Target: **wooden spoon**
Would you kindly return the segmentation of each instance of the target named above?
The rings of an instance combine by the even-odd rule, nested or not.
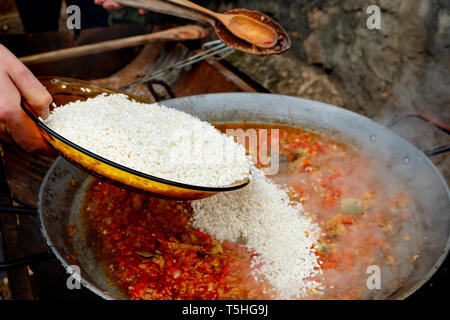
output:
[[[78,46],[76,47],[63,49],[22,57],[20,59],[24,64],[30,66],[30,65],[46,63],[55,61],[84,56],[109,51],[145,44],[149,42],[161,40],[172,41],[178,41],[195,40],[203,38],[207,36],[209,32],[208,30],[196,25],[188,25],[186,26],[177,27],[152,33],[125,38]]]
[[[212,18],[196,11],[190,9],[183,6],[180,6],[167,0],[115,0],[115,2],[123,5],[146,10],[172,15],[196,21],[206,23],[211,23]]]
[[[253,19],[263,21],[273,28],[278,33],[278,40],[276,46],[269,48],[261,48],[251,44],[235,36],[217,20],[213,19],[211,24],[217,36],[221,41],[238,50],[251,54],[263,56],[278,54],[280,54],[290,49],[292,46],[291,40],[285,30],[277,23],[269,17],[259,12],[245,9],[234,9],[225,13],[226,14],[233,14],[237,13],[248,16]]]
[[[167,0],[170,2],[175,3],[207,15],[219,21],[232,33],[237,37],[246,41],[260,48],[266,49],[274,47],[278,41],[278,35],[275,29],[269,25],[246,15],[236,13],[222,14],[217,13],[191,2],[187,0]]]
[[[259,47],[235,35],[227,29],[221,21],[209,15],[191,8],[189,1],[174,0],[116,0],[117,3],[137,8],[142,8],[151,11],[178,16],[200,22],[210,24],[221,41],[238,50],[251,54],[263,56],[269,55],[280,54],[290,49],[292,45],[289,37],[285,30],[277,23],[269,17],[259,12],[245,9],[234,9],[225,13],[221,16],[234,15],[246,16],[255,21],[259,21],[276,31],[277,37],[276,44],[269,48],[265,48]],[[270,43],[262,44],[267,47]],[[185,4],[189,2],[189,7]]]

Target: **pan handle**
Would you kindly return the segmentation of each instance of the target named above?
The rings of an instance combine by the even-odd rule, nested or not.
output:
[[[0,271],[5,271],[14,268],[29,265],[40,262],[48,260],[54,257],[52,253],[46,252],[10,261],[0,262]],[[37,209],[33,208],[22,207],[6,206],[0,206],[0,214],[4,213],[7,214],[14,214],[28,216],[37,216]]]
[[[165,81],[159,80],[151,80],[145,83],[146,85],[150,91],[156,102],[160,102],[161,100],[168,99],[163,96],[165,95],[158,94],[156,90],[155,89],[155,85],[159,85],[164,88],[169,98],[172,99],[176,97],[171,88]]]
[[[10,261],[2,262],[0,262],[0,271],[6,271],[13,268],[29,265],[31,265],[35,263],[46,261],[51,259],[55,256],[54,255],[48,252],[44,252],[42,253]]]
[[[29,216],[37,216],[37,209],[35,208],[22,207],[6,206],[0,206],[0,214],[2,213],[9,214],[13,214]]]
[[[400,121],[406,118],[415,117],[413,118],[418,118],[431,124],[438,129],[449,135],[450,135],[450,127],[434,119],[427,115],[421,113],[415,112],[408,112],[410,113],[405,113],[398,116],[390,120],[386,125],[386,127],[391,128]],[[429,150],[424,152],[426,156],[430,157],[436,155],[448,152],[450,152],[450,145],[447,145]]]

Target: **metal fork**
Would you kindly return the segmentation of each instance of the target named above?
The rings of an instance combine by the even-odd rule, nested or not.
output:
[[[126,85],[120,88],[119,90],[127,90],[139,84],[142,84],[152,80],[154,80],[166,74],[186,67],[192,65],[205,59],[211,57],[216,60],[221,60],[233,53],[235,50],[219,40],[208,42],[202,45],[202,52],[201,52],[176,63],[169,67],[163,68],[142,77],[137,80]]]

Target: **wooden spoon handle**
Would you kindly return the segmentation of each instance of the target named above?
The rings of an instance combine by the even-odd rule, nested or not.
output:
[[[184,5],[178,5],[177,3],[167,0],[116,0],[117,3],[128,6],[145,9],[151,11],[172,15],[200,22],[209,23],[210,18],[208,16],[196,11],[189,8]]]
[[[27,56],[20,58],[21,61],[26,65],[30,65],[56,61],[71,58],[84,56],[101,52],[110,51],[144,44],[149,41],[164,40],[180,41],[200,39],[208,35],[209,31],[199,26],[193,25],[189,25],[187,26],[177,27],[153,33],[125,38],[86,45],[70,48],[52,51],[50,52]]]
[[[168,2],[182,6],[186,8],[188,8],[198,12],[202,14],[204,14],[216,19],[220,19],[219,15],[215,12],[196,4],[190,1],[186,0],[165,0]]]

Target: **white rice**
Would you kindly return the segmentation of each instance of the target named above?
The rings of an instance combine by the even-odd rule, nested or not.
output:
[[[229,186],[235,182],[249,177],[250,161],[243,146],[236,143],[233,137],[227,137],[208,123],[186,113],[157,104],[145,104],[128,100],[126,95],[118,94],[103,94],[83,102],[79,101],[70,103],[54,109],[44,123],[57,133],[74,143],[106,159],[147,174],[174,181],[198,186],[213,187]]]

